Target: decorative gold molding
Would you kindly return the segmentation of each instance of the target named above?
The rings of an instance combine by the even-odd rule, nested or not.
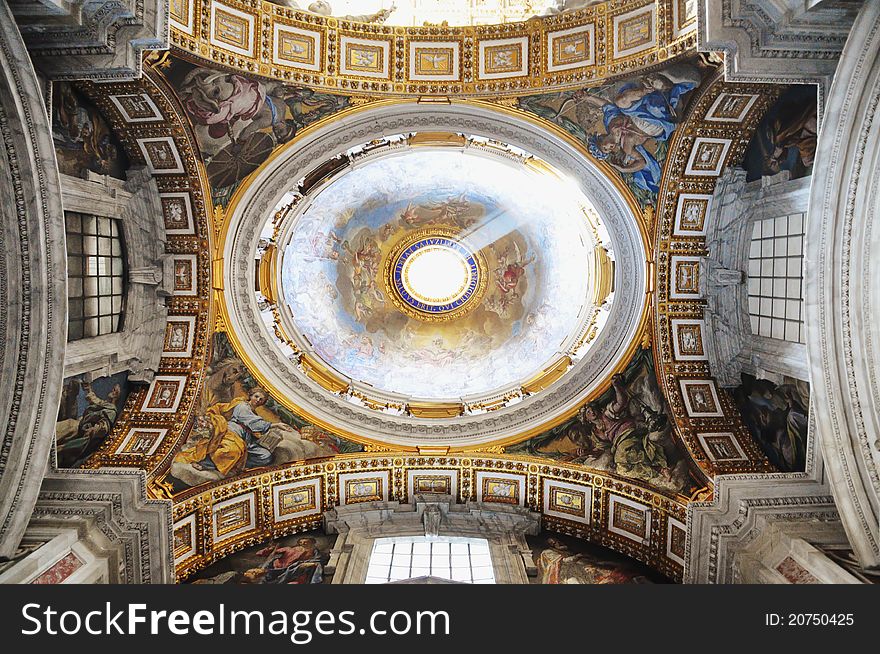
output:
[[[259,290],[270,304],[275,304],[277,296],[275,285],[275,268],[277,260],[277,249],[274,244],[270,244],[263,253],[259,262],[259,271],[258,278]]]
[[[194,523],[194,552],[186,554],[176,565],[177,579],[182,580],[210,564],[243,548],[287,535],[321,527],[321,514],[289,518],[278,510],[272,498],[279,488],[298,482],[313,483],[320,496],[314,503],[326,510],[338,505],[342,496],[343,474],[356,472],[389,479],[388,501],[412,502],[406,480],[409,475],[437,471],[454,473],[457,480],[449,490],[461,502],[476,501],[478,490],[475,481],[477,475],[516,475],[522,478],[523,504],[532,510],[543,512],[545,492],[559,488],[584,494],[589,511],[585,517],[544,515],[544,527],[596,542],[637,559],[675,580],[681,580],[683,568],[679,558],[668,556],[667,525],[670,520],[685,524],[688,497],[663,494],[633,481],[567,464],[558,464],[533,457],[502,455],[495,446],[465,455],[448,454],[443,447],[421,448],[418,453],[393,452],[386,450],[353,455],[340,455],[331,460],[298,462],[274,469],[256,470],[238,478],[187,492],[174,499],[173,516],[175,529]],[[244,494],[253,494],[260,504],[254,526],[226,539],[214,538],[213,527],[214,506]],[[651,512],[652,529],[640,543],[613,531],[611,505],[612,499],[625,501]],[[709,497],[704,489],[700,497]]]
[[[332,393],[343,393],[348,390],[349,384],[347,381],[335,375],[332,371],[310,355],[303,353],[300,358],[300,364],[305,374],[319,385]]]
[[[449,446],[419,446],[418,451],[419,455],[424,456],[446,456],[449,452]]]
[[[222,259],[214,259],[211,263],[211,269],[212,273],[211,277],[212,285],[212,289],[223,292],[224,288],[223,277],[222,278],[223,263]]]
[[[614,264],[608,255],[607,251],[604,247],[598,246],[594,250],[594,255],[593,259],[594,269],[593,271],[595,282],[593,302],[597,307],[602,305],[613,290],[614,274]]]
[[[464,408],[462,404],[458,403],[432,403],[408,402],[407,407],[408,411],[413,417],[422,418],[440,419],[445,418],[453,418],[462,415]]]
[[[694,15],[681,15],[680,9],[694,6],[677,0],[607,0],[582,9],[498,25],[405,27],[362,23],[317,15],[260,0],[201,0],[197,10],[172,18],[170,34],[172,46],[210,64],[336,93],[432,98],[518,95],[598,84],[611,78],[650,68],[697,48]],[[433,71],[419,65],[419,50],[441,57],[444,65]]]
[[[562,377],[571,365],[572,361],[570,357],[565,355],[522,384],[522,391],[528,394],[533,394],[546,389]]]
[[[407,139],[408,145],[413,146],[448,147],[464,147],[467,142],[467,138],[459,134],[443,132],[418,132]]]

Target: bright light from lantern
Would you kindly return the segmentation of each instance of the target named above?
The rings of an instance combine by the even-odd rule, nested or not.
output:
[[[458,252],[447,247],[439,246],[429,246],[421,249],[407,258],[402,273],[405,288],[413,297],[427,304],[440,304],[454,300],[466,290],[470,279],[470,272],[466,261]]]

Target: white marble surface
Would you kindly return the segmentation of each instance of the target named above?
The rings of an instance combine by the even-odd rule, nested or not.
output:
[[[81,179],[65,175],[61,176],[64,209],[118,219],[122,230],[126,259],[127,279],[122,328],[119,332],[69,342],[65,357],[65,377],[87,373],[99,377],[127,370],[131,381],[149,382],[158,370],[164,344],[167,311],[165,300],[173,288],[171,267],[164,263],[171,258],[165,254],[166,236],[158,190],[155,180],[143,169],[133,169],[127,172],[129,179],[126,183],[107,176],[91,175],[89,179]]]
[[[807,225],[805,260],[805,292],[806,336],[811,380],[812,410],[817,420],[817,440],[822,449],[834,497],[853,548],[864,567],[880,567],[880,352],[877,345],[880,338],[880,232],[877,228],[880,217],[880,125],[875,115],[880,99],[880,2],[865,2],[846,45],[828,99],[823,129],[819,133]]]
[[[806,3],[802,0],[698,0],[698,48],[703,51],[724,53],[726,78],[730,81],[772,83],[814,83],[820,85],[820,106],[836,68],[838,59],[858,7],[857,3]]]
[[[8,556],[15,550],[28,522],[49,459],[61,389],[66,336],[66,263],[61,195],[49,122],[38,79],[5,1],[0,6],[0,155],[0,297],[0,369],[0,425],[4,426],[0,439],[0,556]]]

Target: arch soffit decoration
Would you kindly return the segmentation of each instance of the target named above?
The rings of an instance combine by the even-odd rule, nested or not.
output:
[[[213,326],[210,322],[211,295],[210,246],[212,238],[209,220],[211,209],[206,176],[192,134],[173,93],[166,88],[160,76],[147,69],[140,80],[97,84],[85,81],[77,86],[109,121],[134,165],[146,165],[158,187],[165,229],[179,228],[180,215],[185,217],[189,227],[166,234],[166,252],[171,256],[176,279],[172,295],[166,299],[168,328],[182,320],[187,327],[188,356],[164,351],[155,379],[147,386],[133,389],[109,436],[103,444],[84,464],[84,468],[123,467],[144,469],[149,474],[169,462],[177,445],[185,436],[194,405],[199,395],[208,343]],[[129,451],[127,446],[137,440],[138,431],[158,436],[150,454]],[[156,403],[164,388],[173,389],[174,406],[161,406]],[[164,496],[151,490],[153,496]]]
[[[316,15],[259,0],[184,0],[171,6],[171,45],[206,62],[286,82],[299,83],[337,93],[365,93],[387,97],[431,95],[472,96],[514,95],[589,85],[609,77],[636,72],[674,58],[696,47],[696,5],[675,0],[609,0],[581,9],[550,16],[537,16],[525,22],[461,27],[406,27],[360,23]],[[421,64],[420,51],[439,57],[429,66]]]
[[[704,85],[691,103],[681,128],[676,131],[664,169],[655,224],[655,297],[655,355],[658,379],[674,416],[679,434],[696,464],[708,475],[754,472],[771,472],[775,470],[748,431],[732,398],[714,382],[703,345],[705,284],[700,278],[700,261],[707,255],[705,235],[683,236],[677,229],[685,200],[692,199],[702,203],[701,214],[704,226],[709,212],[709,202],[717,181],[725,168],[739,162],[760,119],[777,96],[762,85],[725,82],[719,72],[714,81]],[[729,448],[740,455],[722,460],[707,449],[707,437],[723,439]],[[678,322],[686,322],[694,335],[693,348],[687,348],[675,342]],[[727,98],[734,98],[742,109],[735,118],[723,114],[721,108]],[[697,410],[694,395],[699,392],[711,398],[709,410]],[[812,459],[806,469],[812,470]],[[687,282],[685,272],[692,276]]]

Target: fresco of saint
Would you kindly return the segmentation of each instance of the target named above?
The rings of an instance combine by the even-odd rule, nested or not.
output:
[[[176,490],[230,477],[249,469],[361,450],[362,446],[334,436],[307,423],[274,401],[253,379],[241,360],[235,354],[225,333],[216,333],[213,340],[212,362],[208,369],[190,433],[172,463],[168,479]]]
[[[526,538],[532,549],[532,556],[538,571],[537,576],[531,579],[532,584],[614,584],[647,583],[668,583],[666,579],[646,567],[627,557],[583,540],[543,532],[539,535]]]
[[[175,89],[192,124],[200,150],[205,160],[209,181],[216,204],[225,204],[237,185],[264,162],[277,147],[291,140],[302,128],[323,117],[345,108],[349,102],[346,97],[317,92],[306,87],[297,87],[201,67],[173,57],[170,66],[163,71],[170,83]]]
[[[106,119],[88,99],[67,82],[58,82],[53,85],[54,95],[52,105],[53,115],[52,120],[53,138],[60,173],[83,178],[89,172],[108,175],[120,179],[125,179],[125,173],[130,165],[123,148]]]
[[[770,461],[780,470],[786,472],[803,472],[806,468],[809,404],[809,385],[805,382],[791,379],[779,385],[743,373],[741,385],[733,390],[733,396],[752,435],[764,451]]]
[[[260,443],[260,437],[267,433],[271,427],[290,428],[283,423],[271,423],[255,413],[256,408],[265,405],[267,398],[266,393],[259,389],[253,389],[248,398],[238,397],[227,403],[217,403],[208,408],[206,417],[212,424],[212,437],[198,442],[195,447],[179,457],[178,461],[189,461],[196,470],[216,469],[225,477],[240,471],[246,467],[258,467],[268,465],[272,462],[272,452]]]
[[[612,382],[614,397],[603,409],[589,403],[581,409],[583,422],[591,426],[588,434],[589,440],[585,442],[578,459],[606,457],[612,461],[614,471],[627,477],[651,480],[658,475],[668,479],[670,471],[663,448],[650,438],[651,431],[641,430],[634,417],[629,414],[629,406],[632,399],[624,383],[622,375],[613,375]]]
[[[650,349],[641,349],[635,354],[623,373],[613,376],[611,388],[581,408],[577,416],[546,432],[521,443],[505,448],[506,452],[544,457],[614,473],[626,478],[644,482],[659,489],[688,495],[696,488],[687,464],[688,457],[674,435],[667,408],[654,374],[652,355]]]
[[[817,143],[817,97],[815,87],[810,85],[793,85],[771,106],[758,125],[744,156],[743,165],[747,172],[747,181],[753,181],[765,176],[775,175],[783,171],[788,171],[790,180],[811,174]]]
[[[253,546],[228,556],[198,573],[187,583],[200,584],[320,584],[326,581],[324,572],[335,537],[325,535],[318,530],[279,539],[270,543]]]
[[[58,466],[64,468],[78,468],[91,454],[97,450],[110,434],[128,394],[128,388],[125,372],[108,377],[104,377],[91,381],[76,376],[65,381],[56,429],[56,442]]]
[[[682,118],[692,91],[698,86],[702,78],[702,71],[696,64],[677,63],[656,72],[642,74],[630,79],[601,87],[522,97],[518,100],[521,108],[558,124],[584,143],[595,158],[605,161],[618,171],[642,205],[653,204],[659,191],[662,168],[671,138]]]

